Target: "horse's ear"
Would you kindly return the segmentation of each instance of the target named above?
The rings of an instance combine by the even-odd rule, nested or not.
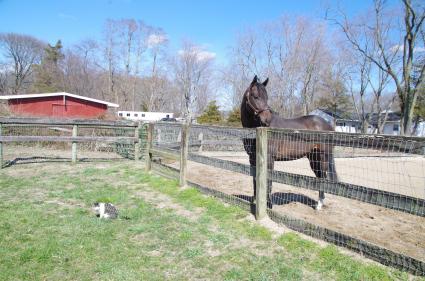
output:
[[[264,83],[262,83],[264,87],[266,87],[268,83],[269,79],[268,77],[265,81],[262,82]]]
[[[258,78],[256,74],[252,82],[251,81],[251,85],[253,85],[257,83],[258,82]]]

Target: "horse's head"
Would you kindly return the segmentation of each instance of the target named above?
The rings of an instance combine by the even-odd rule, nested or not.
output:
[[[255,75],[253,80],[247,89],[244,96],[243,102],[245,102],[245,107],[251,114],[255,118],[259,119],[261,126],[269,126],[271,120],[272,114],[271,110],[268,105],[268,97],[267,93],[266,88],[268,82],[268,78],[261,83]]]

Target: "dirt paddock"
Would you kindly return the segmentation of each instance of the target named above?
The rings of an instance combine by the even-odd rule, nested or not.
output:
[[[391,250],[400,253],[425,261],[425,218],[337,196],[326,194],[325,205],[321,211],[317,211],[312,208],[311,203],[318,198],[318,192],[277,183],[273,183],[273,209],[293,217],[303,219],[311,223],[324,227],[361,239]],[[336,166],[340,181],[363,185],[374,188],[378,185],[380,189],[425,199],[425,191],[423,157],[415,158],[409,159],[387,159],[381,168],[376,160],[364,158],[358,159],[336,159]],[[230,195],[253,196],[252,177],[202,164],[188,161],[188,180],[221,191]],[[307,158],[294,161],[286,162],[276,162],[275,169],[290,172],[314,176],[313,172],[309,168]],[[241,163],[248,164],[247,156],[224,153],[203,152],[205,155]],[[368,171],[368,165],[382,174],[382,178],[372,178]],[[281,198],[292,198],[289,203]],[[398,171],[396,175],[390,171]],[[176,167],[176,163],[171,165]],[[392,178],[388,177],[392,173]]]

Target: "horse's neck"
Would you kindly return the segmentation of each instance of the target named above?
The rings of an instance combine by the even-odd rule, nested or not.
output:
[[[254,116],[251,116],[251,114],[249,114],[246,108],[246,96],[244,96],[242,100],[241,107],[241,111],[240,109],[241,115],[241,122],[243,127],[246,128],[252,128],[256,127],[254,124],[255,120]]]
[[[261,126],[258,121],[259,120],[256,120],[255,116],[243,110],[241,110],[241,122],[243,127],[246,128],[254,128],[259,127]]]

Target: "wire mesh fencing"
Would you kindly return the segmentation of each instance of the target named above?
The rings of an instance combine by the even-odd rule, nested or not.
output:
[[[86,161],[118,160],[123,159],[134,159],[135,155],[135,150],[137,147],[139,159],[143,158],[145,154],[145,143],[142,141],[136,146],[136,140],[143,140],[146,138],[146,131],[143,126],[139,126],[135,123],[111,122],[89,120],[78,120],[74,125],[72,120],[65,121],[57,120],[33,119],[25,118],[7,119],[5,118],[0,121],[1,130],[0,135],[2,146],[2,152],[3,166],[8,166],[21,163],[44,162],[67,162],[72,160],[74,153],[77,160],[81,162]]]
[[[384,264],[391,265],[421,275],[425,273],[425,250],[425,227],[424,221],[425,164],[425,139],[391,136],[361,135],[343,133],[268,129],[267,134],[267,152],[268,183],[270,192],[268,214],[272,219],[293,229],[361,253]],[[256,171],[258,167],[256,162],[257,134],[255,129],[241,129],[193,125],[189,132],[188,172],[187,177],[189,182],[204,192],[222,198],[227,201],[252,209],[255,196],[254,187]],[[177,144],[181,137],[181,125],[175,125],[169,128],[164,124],[159,126],[160,134],[156,136],[157,147],[172,148],[177,156],[179,151]],[[176,157],[165,166],[177,176],[179,161]],[[324,204],[321,210],[316,210],[321,196]]]
[[[269,130],[269,152],[272,158],[278,160],[289,160],[284,162],[275,162],[272,175],[273,181],[285,184],[289,184],[312,190],[321,191],[332,194],[414,214],[425,217],[424,201],[425,197],[425,156],[424,152],[425,142],[420,138],[410,138],[383,136],[346,134],[342,133],[308,132],[286,130]]]
[[[170,178],[179,178],[180,163],[179,159],[179,155],[181,148],[182,126],[178,123],[170,123],[156,123],[153,128],[152,137],[152,149],[157,152],[164,152],[159,155],[157,153],[153,153],[152,158],[152,166],[153,170],[163,176]]]
[[[424,152],[425,142],[424,138],[417,138],[306,131],[281,130],[270,129],[268,133],[268,153],[273,166],[269,168],[269,175],[273,181],[272,196],[273,205],[272,218],[279,220],[286,216],[285,222],[289,227],[300,228],[308,234],[357,251],[383,263],[392,265],[419,274],[424,274],[425,251],[417,249],[425,249],[424,219],[425,213],[425,156]],[[324,207],[319,211],[315,210],[319,203],[321,191]]]

